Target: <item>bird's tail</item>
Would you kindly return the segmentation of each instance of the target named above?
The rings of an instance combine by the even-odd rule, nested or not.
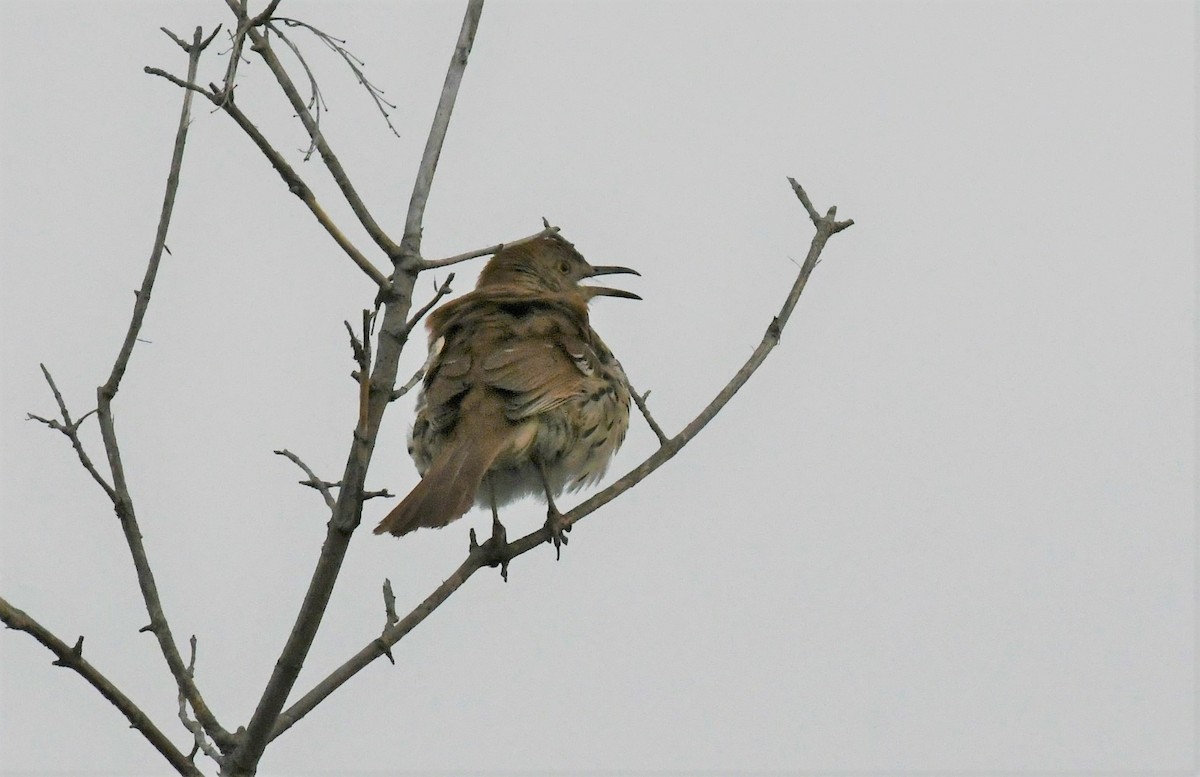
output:
[[[472,506],[485,474],[507,442],[501,435],[493,435],[491,445],[480,445],[483,440],[462,436],[455,442],[445,446],[414,488],[374,529],[375,534],[389,533],[399,537],[422,527],[441,528],[458,519]]]

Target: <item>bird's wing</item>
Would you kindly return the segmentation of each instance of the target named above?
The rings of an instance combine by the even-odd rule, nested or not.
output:
[[[482,378],[486,384],[507,394],[506,413],[509,419],[514,421],[540,414],[588,391],[591,377],[595,371],[596,355],[577,332],[577,323],[565,315],[548,312],[538,324],[499,342],[480,361],[479,368]]]
[[[438,339],[431,348],[430,356],[427,362],[419,412],[434,429],[449,429],[456,424],[461,397],[470,389],[473,382],[470,372],[473,361],[469,341],[464,337],[451,338],[449,344],[444,337]]]
[[[487,386],[505,394],[505,414],[511,422],[537,415],[589,390],[599,359],[587,339],[586,311],[554,298],[532,298],[527,294],[509,294],[500,289],[485,294],[475,291],[440,309],[431,329],[438,334],[432,345],[424,386],[424,413],[435,428],[450,429],[456,424],[462,399],[474,385]]]

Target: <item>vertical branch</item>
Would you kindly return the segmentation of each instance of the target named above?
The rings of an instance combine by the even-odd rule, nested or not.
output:
[[[417,175],[407,214],[404,232],[401,243],[402,258],[408,261],[418,260],[419,256],[423,216],[442,147],[482,11],[483,0],[469,0],[457,43],[444,83]]]
[[[136,303],[126,335],[107,381],[97,389],[97,417],[112,476],[113,504],[131,553],[150,622],[146,628],[156,636],[165,659],[182,693],[195,710],[197,717],[219,744],[229,745],[232,738],[217,722],[188,673],[174,640],[162,607],[156,584],[145,549],[121,459],[112,410],[112,402],[118,391],[147,311],[165,243],[177,192],[190,118],[192,92],[186,89],[155,241],[142,284],[136,294]],[[194,81],[200,55],[212,38],[202,41],[201,30],[197,27],[191,44],[183,44],[189,56],[188,79]]]
[[[254,773],[305,660],[322,619],[346,553],[352,533],[361,520],[365,480],[382,418],[391,400],[401,351],[408,334],[406,321],[411,304],[415,273],[399,273],[383,298],[383,316],[378,337],[375,362],[370,375],[366,420],[356,426],[336,503],[313,575],[294,625],[237,749],[229,756],[224,773],[230,777],[249,777]],[[422,213],[457,91],[478,23],[483,0],[470,0],[461,32],[423,158],[399,255],[409,266],[420,263],[419,249]]]

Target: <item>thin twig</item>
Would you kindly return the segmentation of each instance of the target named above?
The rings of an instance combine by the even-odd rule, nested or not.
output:
[[[237,69],[242,59],[242,52],[246,35],[252,30],[268,23],[281,0],[271,0],[261,13],[252,18],[248,18],[248,0],[236,0],[229,5],[238,22],[231,36],[231,47],[229,63],[223,81],[222,100],[232,100],[235,87]]]
[[[299,47],[285,34],[274,25],[268,25],[268,30],[276,35],[291,51],[296,59],[300,64],[309,83],[309,97],[304,106],[312,112],[313,125],[316,129],[316,134],[310,137],[309,145],[304,151],[303,161],[307,162],[317,150],[317,140],[320,136],[320,125],[322,113],[326,110],[327,105],[315,75]]]
[[[440,585],[423,601],[406,616],[385,630],[382,636],[372,641],[278,716],[277,722],[270,735],[272,741],[286,731],[347,680],[378,657],[387,655],[391,647],[418,625],[477,571],[488,563],[483,552],[475,551]]]
[[[372,387],[369,379],[370,371],[374,355],[372,334],[376,311],[365,309],[362,312],[362,321],[361,326],[364,357],[361,367],[363,379],[360,383],[360,429],[365,430],[369,422],[370,400]]]
[[[389,283],[388,278],[372,264],[341,230],[323,208],[309,186],[232,100],[225,101],[220,91],[211,85],[209,90],[192,83],[190,79],[185,81],[157,68],[146,67],[143,72],[163,78],[185,89],[202,94],[214,104],[222,108],[251,139],[264,155],[287,185],[289,190],[303,202],[320,224],[346,254],[377,286],[386,287]]]
[[[439,301],[451,292],[451,284],[455,277],[455,273],[450,273],[443,283],[438,286],[433,297],[413,315],[406,324],[406,331],[411,334],[420,321],[428,312],[434,308]]]
[[[63,421],[44,418],[31,413],[27,415],[27,419],[40,422],[51,428],[59,431],[69,439],[83,467],[100,486],[110,500],[115,500],[116,494],[113,488],[98,470],[85,450],[77,431],[83,422],[97,410],[89,411],[73,422],[66,404],[50,373],[43,363],[39,365],[57,403]]]
[[[385,607],[385,619],[386,617],[385,629],[396,624],[399,619],[395,607],[395,598],[390,580],[386,578],[383,585],[383,595]]]
[[[311,140],[315,143],[323,161],[353,212],[374,242],[393,260],[399,253],[399,247],[384,231],[371,214],[355,188],[337,156],[326,141],[302,97],[263,33],[253,27],[246,31],[252,42],[253,48],[263,59],[273,74],[308,133]],[[228,6],[237,14],[237,0],[226,0]]]
[[[422,261],[420,265],[421,270],[433,269],[448,266],[486,255],[493,255],[507,248],[515,247],[538,240],[544,237],[556,234],[560,231],[559,227],[554,226],[545,228],[537,233],[505,243],[500,243],[489,247],[460,254],[443,259]]]
[[[235,103],[231,102],[224,106],[225,110],[252,140],[284,180],[291,192],[301,199],[326,231],[361,270],[379,286],[385,286],[388,282],[387,277],[371,263],[340,229],[320,204],[312,190],[299,175],[273,147],[261,132],[245,115]]]
[[[216,95],[208,89],[197,84],[187,81],[159,68],[149,66],[145,66],[142,71],[147,74],[163,78],[180,87],[200,94],[210,100],[215,100]]]
[[[386,276],[375,267],[334,222],[317,199],[311,188],[287,161],[270,143],[258,128],[233,101],[226,99],[226,93],[212,85],[207,89],[189,80],[183,80],[159,68],[145,67],[144,72],[167,80],[179,87],[201,94],[216,106],[224,110],[252,140],[283,179],[289,190],[303,202],[320,224],[356,265],[378,286],[386,287],[389,282]]]
[[[186,669],[165,615],[145,548],[122,464],[111,404],[117,394],[145,317],[165,244],[179,182],[190,119],[193,90],[186,90],[184,97],[156,236],[142,285],[136,294],[136,303],[127,332],[107,381],[97,389],[97,416],[111,472],[113,493],[111,498],[133,560],[150,623],[143,629],[153,632],[178,686],[207,732],[222,749],[233,746],[234,737],[218,723]],[[193,36],[193,44],[186,48],[189,58],[187,82],[194,81],[204,44],[201,28],[197,27]]]
[[[360,85],[364,87],[383,116],[388,127],[396,138],[400,136],[390,119],[388,108],[395,110],[397,106],[383,98],[384,91],[368,80],[363,69],[365,63],[345,47],[346,41],[335,37],[303,21],[289,18],[277,18],[272,21],[281,23],[289,27],[297,27],[307,30],[317,37],[329,48],[341,57],[354,74]],[[281,39],[288,40],[273,23],[270,27]],[[297,48],[289,42],[289,46],[296,52]]]
[[[200,722],[191,718],[187,711],[187,699],[181,691],[178,695],[178,716],[185,727],[192,733],[194,741],[193,753],[202,752],[219,764],[223,763],[223,756],[209,741]],[[189,678],[194,678],[197,643],[197,638],[193,634],[190,639],[190,656],[186,670]]]
[[[236,4],[230,4],[237,22],[230,34],[231,46],[225,74],[223,80],[222,99],[231,99],[234,91],[237,69],[241,62],[245,36],[249,28],[247,7],[249,0],[237,0]]]
[[[778,342],[782,329],[786,324],[829,237],[851,225],[852,221],[838,222],[833,219],[837,209],[831,207],[829,215],[816,219],[817,231],[812,240],[807,257],[779,313],[768,326],[760,343],[748,360],[711,402],[676,436],[667,440],[649,457],[614,483],[565,514],[568,525],[572,525],[633,487],[675,455],[706,426],[748,380]],[[500,547],[495,547],[490,540],[481,545],[473,543],[465,561],[418,606],[378,638],[373,640],[284,711],[271,735],[272,740],[288,729],[351,677],[381,655],[387,655],[391,648],[469,579],[472,574],[483,566],[504,565],[515,558],[551,540],[549,530],[544,527]]]
[[[188,43],[177,36],[170,30],[164,27],[160,27],[160,30],[173,40],[185,53],[190,51],[194,43]],[[218,24],[209,36],[201,41],[199,46],[202,50],[206,49],[222,28],[222,24]]]
[[[365,409],[368,399],[366,393],[369,387],[370,359],[370,331],[367,317],[371,312],[364,310],[363,335],[361,339],[347,320],[343,322],[350,339],[353,357],[359,369],[352,372],[352,376],[360,387],[360,424],[365,415]]]
[[[667,444],[668,440],[667,436],[651,414],[647,405],[647,400],[651,392],[648,390],[643,394],[639,394],[633,386],[629,383],[628,387],[633,400],[659,441],[661,446]]]
[[[422,365],[404,385],[394,391],[390,397],[393,401],[405,395],[422,380],[425,374],[425,369]]]
[[[27,614],[0,597],[0,620],[9,628],[27,633],[57,656],[54,665],[69,668],[80,675],[125,716],[131,726],[140,732],[150,744],[164,756],[178,773],[190,777],[201,777],[202,773],[170,740],[149,718],[141,709],[89,662],[82,657],[82,636],[74,647],[68,645]]]
[[[367,359],[365,350],[362,342],[358,337],[349,321],[343,321],[344,326],[348,333],[350,338],[353,357],[360,370],[366,369]]]
[[[277,455],[285,457],[298,466],[308,476],[308,480],[300,482],[301,484],[315,489],[322,495],[327,506],[332,510],[337,500],[332,496],[331,484],[319,478],[308,465],[301,460],[297,455],[286,449],[272,451]]]
[[[353,373],[358,383],[360,389],[359,414],[359,432],[365,429],[369,412],[370,396],[370,373],[372,357],[371,334],[373,326],[375,311],[362,310],[361,340],[356,334],[348,321],[343,322],[350,336],[353,354],[359,369]]]
[[[383,594],[385,610],[385,624],[382,633],[386,633],[388,629],[397,623],[399,619],[395,607],[395,598],[390,580],[385,578],[383,586]],[[395,666],[395,659],[391,652],[389,647],[384,645],[384,653],[390,662]]]

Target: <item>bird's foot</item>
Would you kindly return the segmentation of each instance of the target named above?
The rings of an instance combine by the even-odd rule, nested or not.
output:
[[[484,565],[493,567],[499,566],[503,580],[507,583],[508,566],[512,556],[509,552],[505,527],[494,516],[492,534],[483,544],[478,543],[474,528],[470,529],[470,552],[482,555]]]
[[[552,506],[548,511],[546,521],[544,525],[550,536],[549,541],[554,545],[556,552],[556,560],[561,559],[561,547],[568,544],[568,539],[566,535],[570,532],[572,525],[561,512]]]

